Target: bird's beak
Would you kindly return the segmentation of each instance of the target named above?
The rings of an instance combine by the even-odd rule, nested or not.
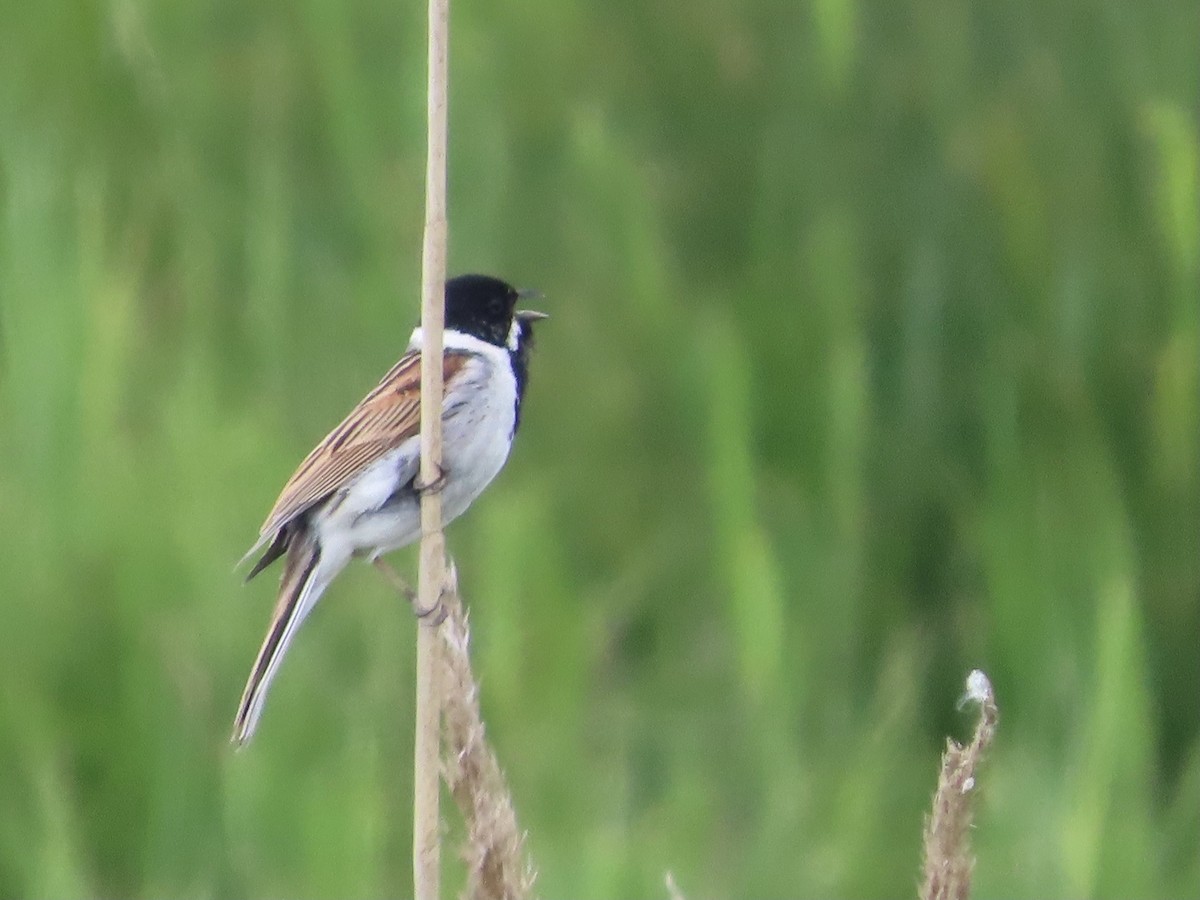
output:
[[[514,315],[517,320],[521,322],[530,322],[542,320],[548,318],[548,314],[533,310],[517,310]],[[530,300],[539,300],[545,297],[539,290],[528,288],[523,288],[516,291],[516,295],[519,299]]]

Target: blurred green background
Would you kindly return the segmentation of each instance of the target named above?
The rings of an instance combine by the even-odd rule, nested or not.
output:
[[[451,271],[490,271],[548,295],[526,415],[510,466],[449,536],[472,612],[484,709],[549,898],[663,897],[667,869],[689,897],[901,897],[916,890],[921,825],[945,734],[967,735],[973,719],[953,706],[970,667],[993,676],[1003,715],[976,833],[978,897],[1180,897],[1200,894],[1200,145],[1195,2],[984,0],[455,3],[452,31]],[[295,645],[251,749],[235,756],[227,742],[233,710],[273,602],[272,576],[243,587],[233,569],[293,466],[397,358],[417,317],[424,144],[424,6],[410,2],[5,1],[0,22],[0,897],[399,897],[409,894],[413,617],[366,565],[346,571]]]

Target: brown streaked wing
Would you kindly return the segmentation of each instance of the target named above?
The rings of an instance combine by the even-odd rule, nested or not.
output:
[[[412,352],[403,356],[378,384],[349,414],[304,460],[286,484],[260,531],[265,536],[272,533],[349,481],[365,468],[419,431],[420,411],[420,352]],[[446,352],[443,363],[443,376],[446,382],[467,363],[470,354]]]

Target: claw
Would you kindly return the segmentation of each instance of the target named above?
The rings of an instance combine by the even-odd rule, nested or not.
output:
[[[419,474],[413,481],[413,489],[419,495],[423,495],[429,493],[438,493],[443,490],[446,484],[448,473],[446,469],[439,467],[438,475],[433,480],[428,483],[423,482]]]
[[[421,620],[429,620],[427,624],[435,628],[444,622],[448,614],[446,606],[442,601],[441,595],[430,608],[422,608],[414,600],[413,605],[413,611],[417,618]]]
[[[448,593],[448,588],[444,586],[437,600],[428,608],[420,606],[417,591],[385,560],[381,557],[374,557],[371,562],[397,591],[410,602],[415,616],[422,620],[431,620],[427,623],[435,628],[446,619],[448,612],[441,598]]]

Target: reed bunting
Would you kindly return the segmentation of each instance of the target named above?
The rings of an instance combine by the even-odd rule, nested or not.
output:
[[[406,352],[379,383],[307,457],[285,485],[247,558],[267,547],[247,577],[248,581],[281,556],[285,557],[279,593],[269,627],[245,687],[236,716],[232,740],[240,746],[252,739],[263,709],[268,689],[296,632],[328,586],[355,555],[372,559],[416,541],[420,537],[419,436],[421,327],[413,332]],[[462,514],[499,472],[507,458],[519,423],[534,322],[546,317],[544,313],[515,309],[518,299],[532,295],[491,276],[467,275],[449,279],[445,287],[443,438],[443,475],[438,482],[446,524]]]

